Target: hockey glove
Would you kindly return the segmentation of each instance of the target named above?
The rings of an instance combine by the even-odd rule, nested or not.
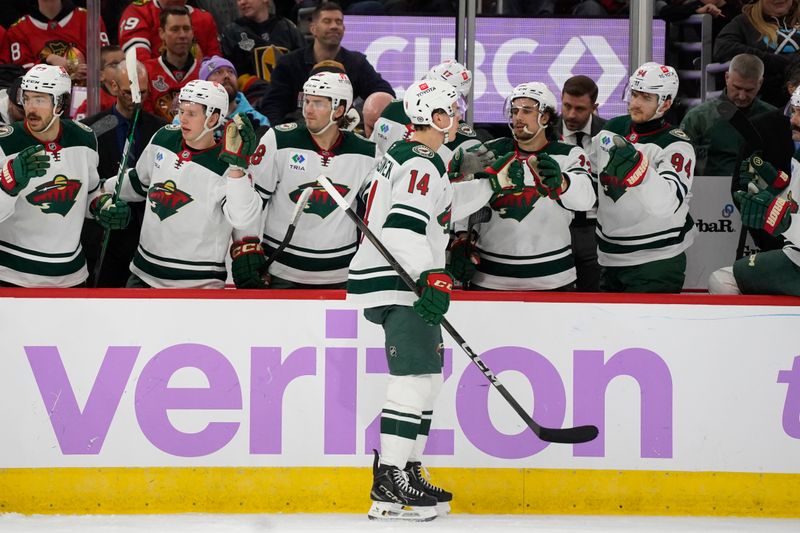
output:
[[[457,237],[450,245],[450,261],[449,270],[455,279],[465,285],[471,280],[476,271],[476,265],[480,264],[480,259],[478,255],[474,250],[475,234],[469,235],[466,231]]]
[[[739,178],[740,190],[748,191],[748,183],[755,182],[757,186],[760,190],[767,189],[773,194],[778,194],[789,185],[790,177],[786,172],[777,170],[772,164],[764,160],[759,152],[756,152],[742,162],[740,166]]]
[[[93,200],[90,209],[91,214],[95,217],[96,221],[105,229],[110,230],[118,230],[126,228],[130,221],[131,212],[127,203],[123,200],[118,198],[115,202],[112,203],[113,194],[102,194]]]
[[[482,144],[479,144],[464,150],[460,148],[455,151],[448,165],[448,177],[451,182],[468,181],[473,179],[475,173],[482,171],[496,160],[494,153],[492,152]]]
[[[19,152],[15,158],[8,160],[0,171],[0,187],[3,191],[12,196],[16,196],[19,192],[27,186],[31,178],[43,176],[50,165],[49,162],[50,157],[45,153],[43,145],[34,145],[26,148]]]
[[[482,171],[475,174],[475,179],[488,179],[493,191],[498,194],[519,192],[523,190],[524,186],[524,170],[521,163],[517,160],[515,152],[509,152],[497,160],[489,167]]]
[[[257,146],[257,139],[251,123],[245,114],[239,113],[232,118],[227,124],[225,128],[223,143],[219,156],[220,160],[232,166],[242,168],[246,168],[249,163],[249,159]]]
[[[615,202],[626,192],[627,188],[640,185],[645,178],[649,165],[649,160],[622,136],[615,135],[613,140],[614,144],[609,151],[609,161],[598,177],[605,193]]]
[[[266,260],[262,246],[257,237],[245,237],[240,241],[235,241],[230,248],[232,262],[231,271],[236,289],[266,289],[270,280],[267,271]]]
[[[450,295],[452,288],[452,277],[445,269],[434,269],[422,272],[417,284],[422,290],[421,295],[413,305],[414,310],[418,313],[427,324],[432,326],[440,324],[449,307]]]
[[[745,227],[761,229],[772,235],[779,235],[787,230],[791,223],[791,214],[798,213],[798,204],[791,197],[787,199],[776,196],[768,190],[763,190],[755,194],[742,191],[736,191],[733,196],[734,201],[739,208],[741,213],[742,223]]]
[[[566,189],[568,185],[568,181],[565,174],[562,173],[560,166],[556,160],[546,153],[542,153],[537,156],[529,156],[527,163],[533,175],[537,190],[541,196],[545,196],[556,200]]]

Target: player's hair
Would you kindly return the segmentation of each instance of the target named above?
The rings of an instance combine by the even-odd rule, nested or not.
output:
[[[102,57],[107,54],[113,52],[118,52],[122,51],[121,47],[117,45],[108,45],[101,48],[101,57]]]
[[[580,97],[585,95],[589,96],[592,103],[596,102],[598,96],[599,90],[594,80],[584,75],[577,75],[570,78],[565,82],[562,90],[562,94],[567,94],[571,96]]]
[[[176,6],[169,6],[162,8],[162,9],[159,15],[159,23],[161,29],[165,29],[167,21],[168,16],[172,15],[175,16],[186,16],[191,18],[190,12],[186,6]]]
[[[776,43],[778,26],[774,21],[766,19],[763,10],[762,0],[757,0],[756,2],[746,5],[742,8],[742,12],[752,25],[763,37],[767,37],[770,43]],[[798,0],[792,0],[792,7],[785,20],[787,27],[794,28],[800,25],[800,9],[798,6]]]
[[[758,80],[762,78],[764,73],[764,65],[761,59],[754,55],[743,53],[733,57],[729,65],[728,73],[736,72],[740,76],[745,79],[752,80]]]
[[[319,20],[321,12],[324,11],[338,11],[343,13],[343,9],[338,3],[331,1],[322,1],[312,12],[311,17],[311,21],[315,22]]]

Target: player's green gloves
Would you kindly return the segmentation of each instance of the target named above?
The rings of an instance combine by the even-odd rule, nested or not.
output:
[[[495,161],[491,166],[482,171],[475,174],[475,179],[488,179],[493,191],[498,194],[512,193],[522,191],[524,186],[524,170],[521,163],[517,160],[515,152],[509,152]]]
[[[233,243],[230,250],[232,260],[231,271],[236,289],[266,289],[269,281],[265,255],[260,240],[256,237],[245,237],[241,240]]]
[[[450,259],[449,270],[452,274],[454,278],[464,284],[468,283],[473,277],[480,262],[480,259],[474,248],[475,234],[469,235],[466,231],[457,237],[450,245]]]
[[[754,182],[760,190],[769,189],[773,194],[777,194],[788,186],[790,178],[786,172],[778,170],[770,163],[762,158],[760,152],[755,152],[749,157],[742,161],[739,171],[739,182],[740,190],[747,191],[749,183]]]
[[[19,152],[14,158],[7,161],[0,171],[0,187],[3,191],[12,196],[16,196],[19,192],[27,186],[31,178],[43,176],[50,165],[49,162],[50,157],[44,152],[44,146],[40,144],[36,145],[30,146]]]
[[[496,160],[494,153],[487,148],[483,144],[479,144],[464,150],[460,148],[455,151],[448,165],[448,170],[447,175],[451,182],[468,181],[473,179],[475,173],[482,171]]]
[[[649,160],[622,136],[614,135],[613,144],[609,151],[609,160],[605,167],[600,174],[599,179],[605,193],[615,202],[626,192],[627,188],[636,186],[641,184],[645,177],[649,166]]]
[[[113,204],[113,194],[102,194],[93,200],[90,208],[90,212],[101,226],[108,230],[118,230],[126,228],[130,221],[131,213],[128,204],[123,200],[118,198]]]
[[[762,229],[772,235],[779,235],[787,230],[791,223],[791,214],[798,212],[798,204],[791,197],[787,199],[780,197],[766,189],[756,193],[741,191],[736,191],[733,196],[734,202],[740,210],[743,226],[751,228]]]
[[[543,153],[536,156],[529,156],[527,163],[533,175],[537,190],[541,196],[545,196],[556,200],[568,187],[568,180],[562,171],[557,161],[548,154]]]
[[[226,125],[223,139],[222,148],[218,157],[222,161],[232,166],[243,168],[247,168],[249,161],[257,146],[257,139],[251,123],[247,116],[243,113],[239,113],[232,118]]]
[[[449,307],[450,297],[453,279],[449,273],[444,269],[432,269],[421,273],[420,277],[416,284],[422,289],[421,295],[413,305],[414,309],[428,325],[436,325],[440,324]]]

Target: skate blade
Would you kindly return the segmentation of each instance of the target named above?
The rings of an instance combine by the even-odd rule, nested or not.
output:
[[[399,504],[386,502],[373,502],[368,514],[369,520],[388,521],[404,521],[425,522],[433,520],[437,517],[437,512],[436,507],[415,507],[403,506]]]
[[[451,513],[450,502],[439,502],[435,507],[436,512],[437,516],[445,516]]]

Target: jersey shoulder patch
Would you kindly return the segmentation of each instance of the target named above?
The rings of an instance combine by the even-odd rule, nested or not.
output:
[[[679,128],[674,128],[676,129],[672,129],[669,133],[674,136],[678,138],[687,142],[691,142],[689,137],[684,131]]]
[[[467,137],[475,137],[477,136],[473,128],[468,124],[464,122],[460,122],[458,128],[458,133]]]
[[[0,138],[5,137],[7,137],[13,134],[14,130],[13,126],[9,125],[2,125],[4,126],[0,126]]]
[[[172,131],[177,131],[181,128],[179,124],[168,124],[163,127],[166,129]]]
[[[417,144],[412,147],[412,151],[418,155],[426,158],[433,159],[435,152],[426,146],[421,144]]]
[[[85,146],[93,150],[97,151],[97,142],[95,134],[91,128],[81,122],[70,120],[61,120],[62,132],[60,143],[62,147],[68,147]]]
[[[278,131],[290,131],[295,129],[299,126],[296,122],[292,122],[290,123],[280,124],[273,127]]]

